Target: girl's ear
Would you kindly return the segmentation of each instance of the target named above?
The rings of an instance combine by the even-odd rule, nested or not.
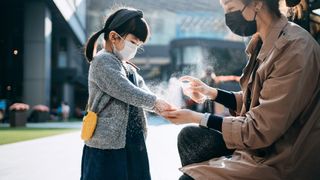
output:
[[[109,37],[108,38],[110,42],[115,43],[115,42],[117,38],[117,33],[115,31],[111,31],[109,34]]]

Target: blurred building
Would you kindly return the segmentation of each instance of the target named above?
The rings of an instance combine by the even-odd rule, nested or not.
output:
[[[86,39],[86,0],[25,0],[23,1],[17,0],[0,1],[0,17],[2,24],[0,31],[0,99],[6,99],[9,103],[21,101],[31,105],[42,104],[52,107],[57,107],[63,101],[69,102],[72,108],[76,106],[85,104],[87,93],[87,82],[86,78],[87,68],[87,64],[83,57],[83,45]]]
[[[234,44],[248,42],[248,38],[242,38],[234,34],[226,27],[223,9],[221,7],[218,0],[169,0],[120,0],[114,1],[88,0],[88,11],[87,15],[88,35],[101,29],[105,21],[105,19],[112,10],[122,6],[130,6],[144,11],[144,16],[149,23],[151,28],[151,38],[144,48],[144,51],[139,53],[133,60],[141,69],[141,74],[147,79],[152,79],[156,78],[163,79],[167,79],[167,71],[172,68],[171,66],[174,56],[172,45],[175,46],[177,40],[182,42],[189,41],[186,45],[185,52],[179,53],[186,56],[195,57],[190,59],[190,64],[197,64],[202,63],[203,58],[198,55],[204,56],[202,50],[204,48],[199,48],[199,42],[214,41],[218,42],[220,40],[227,41],[229,46],[230,42],[238,41]],[[319,42],[319,33],[320,29],[319,10],[319,0],[302,0],[300,4],[308,4],[310,8],[304,8],[299,11],[304,11],[296,14],[302,14],[306,13],[306,16],[302,16],[299,24],[309,30],[309,25],[312,26],[310,31]],[[208,59],[215,59],[214,56],[219,56],[219,53],[209,53],[213,56]],[[283,8],[281,12],[286,13],[287,8]],[[304,7],[304,5],[300,5],[295,8]],[[232,57],[232,54],[224,56],[227,57]],[[285,1],[281,0],[280,3],[285,3]],[[311,18],[306,18],[310,14]],[[216,63],[214,60],[212,64]]]

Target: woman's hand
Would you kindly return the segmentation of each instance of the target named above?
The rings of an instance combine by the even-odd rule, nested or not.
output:
[[[183,86],[183,90],[184,94],[191,98],[194,101],[198,103],[202,103],[207,99],[205,98],[209,98],[213,100],[216,98],[217,94],[217,90],[205,84],[205,83],[198,79],[190,76],[184,76],[179,79],[179,80],[181,83],[188,82],[190,86],[184,88]]]
[[[189,110],[190,109],[177,109],[179,110],[168,111],[164,111],[161,113],[159,114],[168,120],[175,124],[180,124],[195,123],[199,124],[201,119],[203,118],[204,114]]]
[[[160,99],[160,98],[156,100],[154,108],[155,112],[160,115],[162,113],[160,112],[166,111],[170,111],[177,110],[177,107],[173,106],[175,105],[172,105],[166,101],[162,99]]]

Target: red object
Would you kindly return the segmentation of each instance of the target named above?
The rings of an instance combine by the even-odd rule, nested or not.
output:
[[[24,111],[29,110],[29,105],[28,104],[20,103],[16,103],[12,104],[9,108],[9,110],[14,111]]]

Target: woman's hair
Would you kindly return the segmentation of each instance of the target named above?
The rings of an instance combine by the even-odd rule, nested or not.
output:
[[[103,29],[95,33],[89,38],[85,47],[85,55],[87,59],[88,63],[92,61],[95,47],[95,44],[97,40],[102,33],[104,33],[104,39],[107,41],[109,37],[109,32],[113,31],[117,32],[121,37],[131,34],[137,37],[140,41],[145,42],[148,38],[149,34],[150,34],[148,25],[143,17],[143,13],[142,11],[131,8],[121,8],[112,13],[107,19],[106,21]]]
[[[270,12],[275,14],[277,17],[281,17],[281,13],[279,7],[279,0],[261,0],[259,1],[264,1],[264,2],[267,6]],[[246,4],[248,4],[256,0],[241,0]]]

